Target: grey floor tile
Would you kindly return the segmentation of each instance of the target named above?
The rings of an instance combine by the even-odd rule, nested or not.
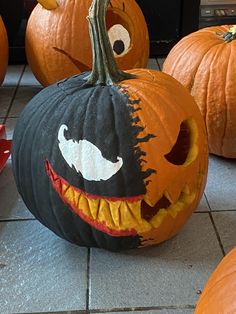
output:
[[[90,280],[90,308],[94,309],[103,308],[136,307],[172,306],[189,305],[194,306],[198,298],[198,291],[202,289],[206,281],[211,273],[223,256],[208,213],[194,213],[190,220],[176,237],[156,247],[136,250],[123,253],[113,253],[97,249],[91,249]]]
[[[147,68],[149,69],[160,70],[156,59],[154,58],[150,58],[148,62]]]
[[[7,139],[12,139],[14,131],[15,126],[17,121],[17,118],[8,118],[6,121],[6,131]]]
[[[3,84],[3,86],[17,86],[19,82],[21,76],[24,68],[24,65],[8,65],[7,73],[6,74]]]
[[[225,251],[227,253],[234,247],[236,246],[236,211],[226,211],[224,212],[218,212],[212,213],[213,218],[220,237],[222,243]]]
[[[24,313],[75,310],[85,310],[86,306],[86,292],[87,284],[86,280],[87,258],[87,249],[75,246],[59,238],[37,221],[0,223],[0,313]]]
[[[164,61],[165,61],[165,58],[158,58],[157,61],[159,65],[160,69],[161,70],[162,70]]]
[[[205,193],[209,203],[211,210],[221,210],[236,209],[236,160],[233,160],[221,158],[211,155],[209,159],[209,167],[208,178]]]
[[[22,199],[18,193],[12,172],[11,161],[9,160],[6,165],[2,172],[0,174],[0,220],[9,219],[16,219],[33,218],[33,216],[26,207]]]
[[[6,115],[10,106],[11,102],[15,92],[16,87],[0,87],[0,116],[1,118],[5,118]]]
[[[206,198],[204,193],[199,204],[196,210],[197,212],[201,212],[210,211],[210,209],[207,203]]]
[[[38,93],[42,90],[42,87],[40,86],[32,87],[34,86],[30,87],[19,87],[18,89],[11,108],[9,115],[9,117],[17,117],[19,116],[21,112],[30,100]]]
[[[39,86],[43,87],[41,85],[35,77],[30,68],[28,64],[25,69],[22,77],[20,83],[21,87],[22,85],[25,86]]]

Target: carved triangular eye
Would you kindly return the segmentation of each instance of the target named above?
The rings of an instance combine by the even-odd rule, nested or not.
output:
[[[196,130],[194,121],[190,119],[191,120],[186,120],[181,123],[179,133],[176,142],[169,153],[165,155],[165,157],[168,161],[169,162],[175,165],[183,165],[187,162],[189,165],[190,159],[188,163],[187,160],[188,159],[191,154],[191,162],[195,156],[197,152],[196,147],[196,143],[195,143],[197,135],[197,130]]]

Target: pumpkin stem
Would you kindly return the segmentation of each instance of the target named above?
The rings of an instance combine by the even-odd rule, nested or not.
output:
[[[135,75],[124,72],[119,69],[116,63],[113,53],[111,45],[109,39],[106,28],[106,23],[105,18],[106,14],[106,10],[110,0],[93,0],[93,1],[89,10],[89,15],[87,18],[89,22],[89,32],[91,41],[93,57],[93,65],[91,74],[86,78],[88,84],[96,85],[97,84],[113,85],[113,83],[121,81],[127,79],[134,78]]]
[[[234,25],[228,30],[230,31],[225,32],[223,35],[223,39],[227,42],[229,42],[235,39],[236,39],[236,25]]]

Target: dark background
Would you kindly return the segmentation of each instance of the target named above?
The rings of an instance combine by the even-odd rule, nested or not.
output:
[[[150,56],[166,56],[172,47],[184,36],[198,29],[200,0],[136,0],[142,10],[146,20],[148,27],[150,39]],[[37,4],[37,0],[0,0],[0,14],[1,14],[7,29],[10,47],[10,52],[9,63],[22,63],[26,62],[24,50],[24,33],[28,17],[33,8]]]

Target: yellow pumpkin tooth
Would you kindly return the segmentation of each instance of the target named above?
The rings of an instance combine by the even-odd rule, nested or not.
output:
[[[108,227],[114,227],[114,223],[112,218],[109,206],[106,200],[102,199],[100,201],[100,205],[98,215],[98,220],[102,222],[105,222]]]
[[[75,202],[74,201],[74,189],[72,187],[68,186],[64,186],[62,189],[63,196],[65,199],[66,200],[70,202],[71,203]]]
[[[190,195],[186,195],[185,202],[185,203],[190,204],[193,202],[196,196],[196,192],[192,192]]]
[[[138,224],[137,220],[130,209],[129,208],[128,204],[126,202],[122,202],[120,207],[121,223],[121,227],[125,229],[127,228],[131,228]]]
[[[75,190],[74,191],[74,205],[77,209],[79,206],[79,200],[81,193],[80,193]]]
[[[83,213],[84,214],[91,218],[92,218],[92,217],[89,206],[87,199],[81,194],[78,201],[79,207],[78,205],[79,211],[80,209]]]
[[[167,194],[165,195],[168,195],[168,199],[171,200],[171,204],[175,204],[178,200],[182,191],[182,189],[181,188],[169,187],[168,188],[166,191]]]
[[[98,214],[99,208],[99,204],[100,200],[98,199],[88,199],[88,202],[91,214],[94,220],[95,219],[96,221]]]
[[[144,200],[149,206],[153,207],[155,205],[153,204],[152,203],[148,197],[148,196],[146,193],[144,196]]]
[[[62,183],[61,186],[61,194],[64,195],[66,191],[69,187],[69,186]]]
[[[189,185],[186,184],[183,190],[184,193],[188,195],[190,194],[190,190]]]
[[[121,201],[113,201],[115,202],[109,201],[110,212],[113,220],[116,227],[119,227],[121,223],[120,210]]]
[[[150,223],[154,228],[158,228],[161,224],[164,218],[168,213],[166,209],[163,208],[158,211],[158,215],[156,215],[151,219]]]
[[[56,9],[58,6],[58,4],[56,0],[37,0],[39,4],[40,3],[45,9],[51,10]]]
[[[132,215],[138,222],[140,224],[142,223],[141,210],[141,200],[136,202],[130,203],[128,203],[128,207],[132,214]]]
[[[172,198],[171,198],[169,193],[166,191],[164,191],[164,195],[172,205],[173,201]]]
[[[168,212],[174,219],[177,215],[179,211],[180,212],[184,206],[186,204],[179,202],[177,202],[177,203],[170,206]]]

